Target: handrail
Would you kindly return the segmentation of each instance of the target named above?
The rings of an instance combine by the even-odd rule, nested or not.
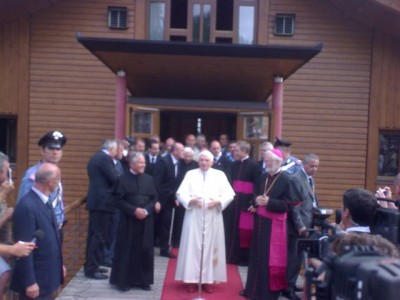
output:
[[[76,207],[77,208],[83,204],[86,203],[87,199],[87,197],[83,197],[85,198],[78,199],[69,204],[65,206],[64,210],[64,214],[66,215],[73,211]]]
[[[88,220],[86,211],[84,205],[86,202],[86,197],[76,200],[65,206],[64,211],[65,216],[68,221],[64,227],[63,252],[63,257],[64,263],[67,269],[67,278],[65,279],[64,286],[70,281],[81,268],[84,262],[87,228]]]

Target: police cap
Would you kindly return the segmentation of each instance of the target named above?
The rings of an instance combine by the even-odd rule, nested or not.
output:
[[[277,138],[276,139],[274,145],[274,147],[289,147],[293,144],[290,141],[284,140]]]
[[[51,131],[47,133],[37,142],[39,146],[44,148],[45,147],[56,149],[62,149],[65,144],[66,144],[67,140],[66,136],[61,132],[59,131]]]

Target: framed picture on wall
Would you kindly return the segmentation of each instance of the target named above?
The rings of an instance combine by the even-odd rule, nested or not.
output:
[[[250,115],[244,117],[244,133],[243,135],[245,139],[268,139],[269,127],[269,118],[268,116],[260,115]]]

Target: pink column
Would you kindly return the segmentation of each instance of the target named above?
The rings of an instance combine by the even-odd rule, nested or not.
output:
[[[282,136],[282,123],[283,101],[283,78],[279,76],[274,77],[274,82],[272,96],[272,106],[274,114],[274,133],[275,137],[277,137],[281,138]]]
[[[122,70],[117,72],[116,90],[115,107],[115,139],[123,139],[125,135],[125,129],[126,117],[125,108],[127,89],[126,73]]]

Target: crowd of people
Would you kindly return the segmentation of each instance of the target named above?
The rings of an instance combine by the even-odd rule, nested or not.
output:
[[[301,261],[296,252],[298,238],[306,237],[313,224],[313,210],[319,206],[314,179],[321,161],[318,155],[311,153],[305,155],[302,161],[292,155],[290,142],[277,138],[274,143],[264,142],[260,147],[261,160],[251,158],[251,145],[245,141],[230,141],[226,134],[221,134],[218,140],[207,141],[205,134],[188,134],[181,142],[170,137],[163,142],[155,135],[146,140],[129,137],[122,140],[107,139],[90,159],[87,166],[89,181],[86,205],[89,218],[84,269],[85,277],[98,280],[107,280],[123,292],[135,288],[150,290],[154,280],[154,260],[155,248],[159,248],[159,256],[177,260],[175,280],[184,281],[188,294],[200,289],[213,294],[214,284],[227,281],[226,263],[249,267],[244,290],[237,292],[247,299],[276,299],[281,295],[289,299],[298,299],[296,281],[301,268]],[[14,245],[0,245],[0,255],[20,257],[16,262],[9,287],[23,299],[54,299],[66,273],[62,258],[63,228],[65,224],[61,171],[59,165],[67,139],[61,131],[52,131],[45,134],[38,143],[43,158],[25,172],[22,178],[15,210],[6,207],[0,217],[0,227],[14,217],[13,235]],[[378,204],[375,197],[392,198],[391,188],[385,186],[374,194],[362,189],[350,189],[343,194],[342,222],[337,227],[347,232],[367,232]],[[0,199],[3,204],[14,188],[9,170],[8,157],[0,152]],[[10,268],[5,259],[0,258],[0,293],[2,293],[10,277]],[[175,253],[172,248],[179,248],[178,258]]]

